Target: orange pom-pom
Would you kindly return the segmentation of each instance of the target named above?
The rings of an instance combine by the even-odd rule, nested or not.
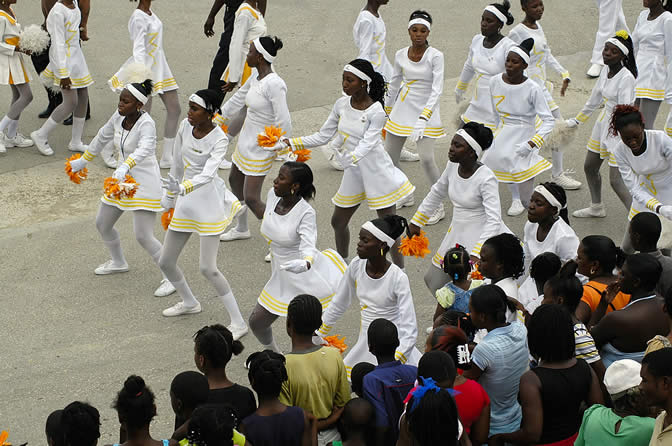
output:
[[[408,256],[420,257],[424,258],[426,254],[432,253],[429,249],[429,241],[424,231],[420,231],[420,235],[415,235],[409,239],[406,235],[402,240],[399,247],[399,252],[403,254],[401,255]]]
[[[329,346],[336,348],[342,353],[347,349],[347,346],[344,341],[345,341],[346,337],[344,336],[340,338],[336,335],[332,336],[328,336],[324,338],[324,340],[327,344]]]
[[[124,181],[120,182],[116,179],[109,177],[104,180],[104,185],[103,187],[104,193],[108,198],[121,199],[129,199],[134,197],[139,185],[131,175],[126,175]]]
[[[309,149],[297,149],[299,150],[294,150],[292,153],[297,156],[296,162],[305,162],[311,159],[311,155],[312,151]]]
[[[171,208],[163,213],[161,217],[161,223],[164,229],[164,231],[167,231],[173,216],[174,212],[174,208]]]
[[[480,265],[477,263],[473,265],[473,269],[470,274],[468,278],[475,280],[483,280],[484,278],[478,267]]]
[[[383,128],[381,131],[381,135],[383,140],[387,139],[386,138],[387,133],[386,129]]]
[[[220,127],[224,132],[228,134],[228,126],[226,124],[222,124]]]
[[[70,162],[77,159],[81,157],[81,154],[74,154],[66,161],[65,166],[65,171],[68,176],[73,183],[77,184],[81,184],[81,182],[87,178],[88,174],[88,169],[84,168],[77,172],[73,172],[71,167]]]
[[[280,139],[280,137],[286,133],[281,129],[277,127],[273,126],[265,126],[265,133],[262,133],[257,136],[257,141],[259,146],[264,147],[273,147]]]

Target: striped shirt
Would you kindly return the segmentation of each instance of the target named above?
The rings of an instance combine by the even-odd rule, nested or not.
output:
[[[574,325],[575,347],[575,355],[577,359],[582,359],[589,363],[593,363],[601,359],[593,338],[583,323],[579,322]]]

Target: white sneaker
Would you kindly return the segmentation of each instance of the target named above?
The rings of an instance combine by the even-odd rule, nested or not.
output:
[[[223,159],[219,167],[220,170],[226,170],[231,169],[232,165],[232,162],[226,159]]]
[[[340,171],[344,171],[344,169],[342,165],[336,157],[334,153],[333,153],[329,156],[328,161],[329,165],[334,169]]]
[[[411,194],[404,198],[403,198],[396,203],[396,209],[399,210],[403,208],[404,207],[410,207],[414,206],[415,202],[413,193],[411,193]]]
[[[435,212],[428,220],[425,225],[432,225],[436,224],[441,220],[445,218],[445,211],[444,206],[442,203],[439,208]]]
[[[234,341],[238,340],[244,336],[249,332],[248,326],[246,325],[245,325],[241,327],[237,327],[232,324],[227,327],[232,334],[233,335],[233,339]]]
[[[577,210],[572,213],[573,216],[577,218],[602,218],[606,217],[606,210],[603,204],[599,203],[600,204],[592,204],[586,208]]]
[[[68,145],[68,150],[75,152],[84,153],[88,148],[88,146],[82,143],[74,144],[71,141]]]
[[[405,148],[402,148],[400,155],[400,161],[411,162],[415,162],[420,160],[420,158],[418,154],[411,151]]]
[[[38,150],[42,155],[49,156],[54,154],[53,150],[50,146],[47,138],[43,138],[40,134],[38,129],[35,131],[31,132],[30,136],[36,146]]]
[[[3,134],[4,144],[5,147],[10,148],[16,147],[19,148],[24,148],[33,146],[34,144],[33,140],[27,138],[20,133],[17,133],[14,138],[10,138]]]
[[[183,302],[179,302],[173,306],[162,311],[162,315],[166,317],[171,317],[189,314],[196,314],[201,312],[202,308],[200,302],[193,307],[189,307],[185,306]]]
[[[175,287],[172,284],[168,279],[163,279],[160,283],[159,287],[155,290],[154,295],[154,296],[159,297],[164,297],[170,295],[176,291]]]
[[[272,256],[270,250],[269,251],[265,257],[264,260],[266,263],[270,263],[272,259]]]
[[[566,190],[575,190],[580,188],[582,184],[581,182],[574,179],[570,177],[564,172],[556,177],[551,175],[551,181],[557,184]]]
[[[520,200],[514,200],[511,205],[507,212],[507,215],[512,216],[517,216],[523,213],[526,209]]]
[[[97,275],[106,275],[126,272],[130,270],[127,264],[120,266],[115,266],[113,260],[108,260],[108,261],[98,266],[93,272]]]
[[[0,140],[0,154],[5,153],[7,152],[5,151],[7,151],[5,146]]]
[[[598,78],[600,74],[602,69],[602,65],[598,64],[592,64],[591,66],[586,73],[588,77],[593,78]]]
[[[239,232],[236,228],[234,228],[220,235],[220,240],[225,242],[237,240],[242,240],[251,238],[251,234],[249,230],[243,232]]]

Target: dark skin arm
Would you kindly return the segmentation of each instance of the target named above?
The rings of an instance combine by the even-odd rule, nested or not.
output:
[[[204,34],[208,37],[213,37],[215,33],[214,32],[214,21],[217,15],[225,3],[225,0],[215,0],[208,16],[204,25]]]
[[[483,444],[487,443],[489,431],[490,423],[490,404],[488,403],[483,409],[477,420],[472,424],[471,429],[470,437],[471,441],[474,446],[479,446]]]
[[[81,12],[80,32],[80,36],[81,40],[85,41],[89,41],[88,32],[88,21],[90,10],[90,0],[80,0],[78,4],[79,4],[79,8]]]
[[[620,290],[620,283],[617,281],[608,285],[604,292],[601,294],[601,298],[599,303],[596,309],[592,314],[589,322],[587,326],[590,329],[599,323],[605,315],[609,306],[613,301],[616,296]]]
[[[541,395],[541,382],[534,372],[529,371],[521,376],[520,385],[519,397],[522,410],[522,417],[521,428],[515,432],[495,435],[491,437],[488,444],[491,446],[500,446],[505,443],[522,444],[534,444],[538,442],[542,434],[543,422],[543,407]]]
[[[597,404],[605,405],[604,404],[605,401],[600,383],[596,374],[591,367],[591,382],[588,396],[587,401],[588,407]]]
[[[317,419],[313,415],[308,413],[304,411],[304,433],[303,433],[301,446],[317,446]]]
[[[469,370],[465,370],[463,374],[463,377],[468,379],[477,380],[482,375],[483,371],[479,368],[472,362]]]
[[[344,407],[333,408],[332,414],[328,418],[319,420],[317,422],[317,430],[320,431],[325,430],[330,428],[337,423],[341,416],[344,410]]]
[[[598,349],[615,338],[618,334],[622,325],[620,321],[620,315],[615,312],[612,312],[607,315],[595,326],[591,330],[591,334]]]
[[[411,446],[412,444],[411,436],[408,428],[408,424],[406,420],[406,414],[403,414],[400,420],[400,431],[398,440],[395,446]]]
[[[188,427],[189,421],[186,421],[186,422],[175,430],[171,437],[171,440],[175,440],[178,442],[183,439],[187,437]]]
[[[587,326],[590,320],[592,311],[589,305],[582,300],[577,307],[575,311],[575,315],[577,319]]]

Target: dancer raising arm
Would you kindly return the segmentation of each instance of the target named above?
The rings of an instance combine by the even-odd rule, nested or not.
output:
[[[178,258],[192,233],[198,233],[200,240],[200,271],[212,283],[231,318],[230,330],[236,340],[245,335],[248,330],[229,284],[217,267],[217,254],[219,246],[219,235],[227,228],[241,208],[240,204],[226,187],[225,181],[217,175],[218,167],[226,152],[228,141],[222,129],[211,123],[219,103],[220,93],[212,90],[201,90],[189,97],[188,117],[182,122],[176,138],[174,163],[168,179],[162,179],[166,191],[161,202],[165,209],[175,208],[164,242],[159,265],[166,276],[177,289],[182,301],[164,311],[163,315],[168,317],[201,312],[201,305],[194,296],[177,264]]]
[[[125,81],[124,76],[124,70],[132,63],[140,64],[151,69],[154,86],[152,96],[159,95],[166,109],[166,118],[164,128],[163,150],[159,164],[161,168],[170,168],[172,164],[172,155],[179,118],[181,111],[177,92],[178,86],[168,65],[163,48],[163,23],[151,9],[152,0],[139,0],[138,6],[131,16],[128,24],[128,28],[133,46],[133,55],[125,62],[117,73],[107,83],[113,91],[118,91],[122,88]],[[144,108],[150,114],[152,105],[152,98],[150,97]]]
[[[133,215],[134,229],[137,241],[147,252],[155,263],[159,261],[162,245],[154,236],[155,213],[161,210],[160,200],[162,195],[160,170],[156,158],[156,132],[155,123],[148,113],[141,110],[152,92],[153,86],[149,79],[141,84],[129,84],[121,91],[117,110],[100,130],[82,157],[70,162],[73,171],[76,172],[82,169],[99,154],[109,144],[113,144],[124,160],[111,176],[121,182],[129,172],[139,184],[135,195],[131,198],[114,198],[103,195],[96,219],[96,226],[104,243],[109,251],[111,259],[97,267],[94,272],[98,275],[105,275],[126,272],[129,268],[121,247],[120,233],[113,227],[125,211],[131,211]],[[165,277],[154,294],[159,297],[168,295],[176,291]]]
[[[331,222],[334,229],[337,250],[344,259],[348,257],[350,237],[348,226],[350,220],[361,203],[366,201],[370,209],[377,211],[379,217],[396,213],[396,203],[414,192],[415,188],[401,170],[395,167],[388,153],[384,150],[381,133],[387,119],[382,104],[385,94],[384,78],[374,70],[370,62],[360,59],[356,59],[345,66],[342,81],[343,90],[346,95],[337,100],[327,120],[319,131],[313,135],[283,140],[285,144],[290,144],[293,149],[311,148],[324,145],[338,133],[344,137],[344,145],[338,153],[339,160],[345,169],[339,189],[331,201],[335,206]],[[395,264],[403,268],[403,258],[395,247],[391,254]]]

